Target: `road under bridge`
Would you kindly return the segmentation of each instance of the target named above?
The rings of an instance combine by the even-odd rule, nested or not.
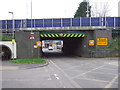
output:
[[[42,42],[44,40],[62,40],[63,42],[63,47],[62,51],[64,55],[73,55],[85,57],[90,57],[91,53],[90,55],[90,50],[91,46],[89,46],[89,40],[94,40],[94,46],[91,47],[94,48],[98,48],[96,49],[100,48],[109,46],[107,45],[101,45],[103,46],[99,45],[99,47],[96,42],[97,42],[97,38],[107,38],[108,40],[109,45],[111,43],[112,35],[111,30],[81,30],[77,31],[73,30],[60,31],[50,30],[48,31],[34,31],[34,38],[35,38],[34,40],[30,40],[31,31],[16,31],[15,38],[16,38],[17,50],[17,58],[37,58],[41,57],[43,53],[42,51],[42,47],[33,48],[35,47],[33,46],[37,44],[35,43],[39,41]]]
[[[70,18],[52,19],[30,19],[14,20],[14,24],[12,20],[1,20],[0,23],[1,27],[0,30],[2,30],[4,32],[15,32],[16,50],[17,58],[37,58],[42,57],[43,54],[42,47],[33,48],[35,47],[37,42],[41,42],[44,40],[62,40],[63,42],[63,46],[62,51],[64,55],[74,55],[84,57],[91,57],[91,49],[95,49],[98,50],[101,48],[107,47],[111,44],[112,36],[112,30],[119,30],[120,26],[119,21],[120,23],[120,17],[92,17],[88,18]],[[96,53],[93,54],[99,57],[100,56],[105,53],[100,54],[98,51],[99,55]],[[30,40],[30,38],[32,35],[34,39],[32,40]],[[30,33],[33,32],[34,34]],[[101,39],[101,43],[100,41]]]

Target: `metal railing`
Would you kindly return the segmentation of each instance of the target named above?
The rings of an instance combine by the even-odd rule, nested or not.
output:
[[[68,18],[52,19],[32,19],[32,25],[31,23],[31,19],[21,19],[13,21],[16,23],[15,24],[15,29],[26,28],[37,28],[52,27],[87,27],[85,26],[89,27],[93,26],[100,27],[107,27],[115,29],[116,28],[120,28],[120,17],[91,17],[89,18]],[[13,22],[12,20],[0,20],[0,29],[4,30],[8,30],[13,28]]]

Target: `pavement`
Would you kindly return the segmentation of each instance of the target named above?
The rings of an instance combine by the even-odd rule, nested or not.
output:
[[[11,63],[8,61],[2,61],[2,66],[0,66],[0,70],[15,70],[28,69],[36,68],[41,67],[48,65],[48,62],[47,62],[44,64],[23,64],[15,63]]]
[[[41,67],[45,66],[49,64],[48,61],[44,64],[21,64],[15,63],[11,63],[8,61],[2,61],[2,65],[0,66],[0,70],[15,70],[26,69],[30,69],[34,68]],[[43,52],[46,53],[59,53],[62,51],[59,49],[48,50],[48,48],[43,48]]]

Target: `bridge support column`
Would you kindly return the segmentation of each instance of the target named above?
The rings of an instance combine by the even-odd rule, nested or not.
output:
[[[77,50],[77,56],[86,57],[90,57],[89,46],[89,40],[94,40],[94,31],[92,30],[86,31],[88,30],[84,31],[85,35],[85,37],[84,37],[80,40],[78,45],[79,45],[78,49]]]
[[[77,56],[88,57],[100,57],[107,56],[107,53],[100,53],[103,52],[107,52],[101,48],[109,47],[107,46],[111,44],[112,36],[112,31],[110,30],[87,30],[84,32],[86,35],[82,40],[82,42],[79,42],[79,46],[77,50],[76,48],[77,52]],[[108,38],[108,45],[97,45],[97,38]],[[89,40],[94,40],[95,41],[95,45],[93,46],[89,46]]]
[[[34,58],[40,58],[42,53],[40,52],[42,52],[42,48],[41,47],[37,48],[34,48],[34,46],[38,40],[39,42],[40,40],[39,32],[34,32],[34,34],[33,34],[35,38],[35,40],[31,40],[29,39],[31,34],[30,31],[16,31],[15,36],[16,40],[17,52],[17,58],[19,59]]]
[[[106,47],[111,44],[112,38],[112,30],[95,30],[94,33],[94,38],[97,44],[97,38],[108,38],[108,45],[96,45],[96,49],[102,48]]]
[[[94,57],[105,57],[112,56],[112,54],[110,50],[108,49],[109,50],[105,49],[112,43],[112,30],[95,30],[94,33],[94,38],[96,43],[95,48],[95,50],[93,50]],[[108,38],[108,45],[97,45],[97,38]]]

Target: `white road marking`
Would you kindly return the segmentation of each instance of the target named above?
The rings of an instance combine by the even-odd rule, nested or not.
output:
[[[111,62],[107,64],[118,66],[118,63],[116,62]]]
[[[72,78],[76,78],[80,76],[91,72],[100,68],[104,67],[106,65],[101,65],[103,66],[100,66],[89,71],[82,73],[81,74],[74,77]]]
[[[62,69],[53,62],[50,60],[51,63],[63,73],[68,79],[68,81],[69,79],[71,83],[77,88],[81,88],[80,85],[79,85],[68,76]]]
[[[106,88],[110,88],[111,87],[114,82],[115,84],[115,82],[118,77],[118,75],[116,75],[112,80],[112,81],[108,83],[105,87]]]
[[[59,77],[55,77],[58,79],[59,81]]]
[[[62,82],[61,81],[59,77],[56,73],[51,75],[50,73],[52,73],[50,72],[54,73],[54,69],[49,66],[48,67],[49,69],[46,68],[47,72],[48,74],[49,72],[50,77],[46,80],[54,80],[52,79],[53,77],[57,79],[60,84],[58,84],[62,86],[60,87],[66,88]],[[50,62],[49,61],[49,63],[50,63]],[[49,71],[50,70],[52,71]]]
[[[54,74],[55,78],[59,80],[59,78],[57,74]]]

